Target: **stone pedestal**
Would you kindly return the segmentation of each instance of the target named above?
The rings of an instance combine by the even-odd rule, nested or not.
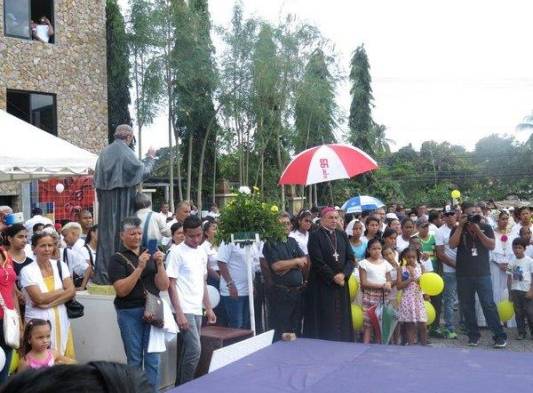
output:
[[[81,363],[97,360],[102,360],[126,363],[126,359],[123,344],[117,322],[116,313],[113,302],[115,296],[105,295],[95,295],[85,291],[76,293],[76,299],[85,306],[85,317],[71,320],[76,353],[76,360]],[[177,354],[177,339],[167,342],[167,351],[161,353],[160,372],[161,390],[175,385]],[[168,301],[168,296],[167,292],[162,292],[161,297]]]
[[[304,208],[306,198],[304,197],[289,197],[288,199],[287,197],[288,205],[288,211],[294,214],[297,214],[300,210]]]
[[[218,193],[220,194],[215,194],[215,197],[216,203],[219,209],[223,209],[225,205],[226,205],[232,200],[236,198],[237,194],[233,193]]]

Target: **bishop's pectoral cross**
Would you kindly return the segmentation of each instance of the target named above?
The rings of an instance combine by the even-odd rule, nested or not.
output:
[[[333,256],[336,262],[339,262],[339,255],[335,249],[335,253],[334,251]]]

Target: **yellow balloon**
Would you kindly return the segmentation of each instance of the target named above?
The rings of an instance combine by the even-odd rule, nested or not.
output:
[[[458,190],[456,189],[451,192],[451,197],[454,199],[459,199],[461,196],[461,192]]]
[[[353,302],[355,298],[359,288],[359,284],[354,274],[352,274],[349,279],[348,282],[349,293],[350,297],[350,301]]]
[[[497,308],[500,319],[503,322],[508,321],[512,319],[514,315],[514,307],[512,302],[508,300],[502,300],[497,304]]]
[[[17,370],[19,365],[20,359],[18,351],[14,350],[13,351],[11,361],[9,368],[9,375],[10,375],[14,374]]]
[[[424,301],[424,304],[427,316],[427,326],[431,325],[435,320],[436,316],[436,312],[432,304],[428,301]]]
[[[363,326],[364,316],[362,307],[359,305],[353,304],[351,305],[352,321],[353,329],[356,330],[360,330]]]
[[[396,298],[396,303],[399,305],[401,302],[403,292],[404,291],[401,290],[397,291]]]
[[[443,291],[444,287],[444,282],[442,278],[436,273],[432,272],[428,272],[423,274],[420,278],[420,286],[424,294],[431,296],[435,296],[439,294]]]

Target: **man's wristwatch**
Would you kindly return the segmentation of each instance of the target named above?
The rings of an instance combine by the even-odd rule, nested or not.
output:
[[[230,281],[229,282],[228,281],[226,285],[229,289],[229,287],[234,286],[234,281]]]

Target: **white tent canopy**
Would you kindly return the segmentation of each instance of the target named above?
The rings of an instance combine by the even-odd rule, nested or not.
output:
[[[43,178],[86,175],[94,170],[98,156],[74,145],[58,137],[52,135],[0,109],[0,139],[2,143],[2,148],[0,152],[0,182],[27,180]]]

